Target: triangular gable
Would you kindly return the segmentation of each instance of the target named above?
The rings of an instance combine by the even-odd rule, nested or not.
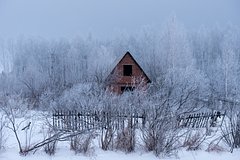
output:
[[[134,58],[130,53],[131,52],[126,52],[125,54],[118,62],[110,73],[110,75],[108,75],[107,79],[109,79],[109,78],[114,72],[119,63],[120,63],[128,54],[137,66],[142,72],[145,77],[146,77],[147,83],[151,83],[151,80],[150,79],[139,64],[137,62]]]

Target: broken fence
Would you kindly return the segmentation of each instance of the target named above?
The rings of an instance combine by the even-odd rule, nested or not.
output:
[[[214,127],[221,126],[223,122],[225,116],[225,112],[223,113],[219,112],[201,113],[196,113],[184,115],[179,116],[177,120],[177,125],[180,127],[199,128],[212,127]]]

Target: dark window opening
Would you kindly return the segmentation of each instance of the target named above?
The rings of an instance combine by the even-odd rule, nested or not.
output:
[[[121,92],[129,91],[133,91],[135,88],[136,87],[128,86],[122,86],[121,88]]]
[[[123,65],[123,75],[126,76],[132,76],[132,65]]]

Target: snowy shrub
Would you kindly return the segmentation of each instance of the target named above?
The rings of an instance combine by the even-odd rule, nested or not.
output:
[[[145,146],[145,147],[147,150],[148,151],[154,151],[155,147],[156,149],[157,143],[157,136],[155,131],[154,130],[150,130],[146,129],[146,131],[144,128],[143,133],[143,138]]]
[[[220,152],[227,151],[223,148],[225,147],[223,147],[218,144],[215,144],[211,143],[207,146],[209,147],[205,150],[208,152]]]
[[[181,135],[179,135],[180,131],[177,127],[176,129],[174,123],[174,118],[169,116],[167,112],[163,110],[156,110],[155,114],[150,114],[151,117],[148,117],[147,122],[145,128],[142,129],[142,136],[145,147],[147,151],[154,151],[154,153],[158,156],[162,155],[165,156],[169,156],[173,154],[175,154],[176,149],[180,146],[179,144],[179,140]]]
[[[102,128],[101,130],[100,139],[100,146],[104,151],[105,149],[105,151],[113,148],[112,144],[113,144],[114,133],[115,133],[113,129],[111,128],[105,128],[107,129]]]
[[[39,98],[39,109],[44,110],[48,110],[52,109],[53,106],[52,105],[53,101],[54,103],[54,98],[57,96],[54,92],[50,90],[47,90],[43,92]]]
[[[27,106],[26,102],[22,99],[20,95],[13,95],[11,96],[5,96],[2,98],[0,110],[4,116],[4,118],[6,121],[8,125],[6,127],[11,130],[15,137],[19,148],[19,152],[20,154],[24,154],[24,149],[22,143],[19,136],[19,132],[21,125],[25,120],[26,119],[16,120],[22,118],[26,115],[27,111]]]
[[[55,141],[51,141],[53,142],[47,143],[44,147],[44,149],[45,153],[51,156],[55,154],[57,145],[57,140]]]
[[[187,147],[187,150],[196,150],[200,149],[200,144],[202,143],[202,139],[204,135],[201,135],[200,131],[189,131],[189,133],[187,134],[183,143],[183,147]]]
[[[0,113],[0,150],[4,149],[6,138],[4,132],[4,130],[7,124],[6,118],[3,114],[2,116],[2,113]]]
[[[76,153],[74,154],[81,153],[85,154],[90,153],[90,152],[92,148],[91,146],[93,138],[95,137],[94,133],[89,133],[91,134],[87,134],[77,135],[71,138],[70,145],[70,149],[74,151]]]
[[[229,116],[229,114],[227,119],[223,122],[225,122],[222,127],[222,136],[225,143],[230,147],[230,151],[233,152],[233,149],[236,148],[240,148],[240,112],[234,112]]]
[[[237,116],[236,123],[235,131],[234,138],[234,147],[236,148],[240,148],[240,113],[239,113],[235,116]]]
[[[115,143],[116,147],[116,149],[124,151],[128,153],[129,152],[130,152],[134,151],[136,142],[135,132],[134,128],[128,127],[122,130],[123,131],[118,131]]]

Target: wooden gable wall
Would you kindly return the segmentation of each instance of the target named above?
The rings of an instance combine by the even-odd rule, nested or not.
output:
[[[108,89],[109,89],[114,92],[120,94],[123,92],[123,88],[126,87],[131,87],[133,88],[137,86],[141,83],[142,84],[144,88],[150,81],[150,80],[143,70],[133,57],[129,52],[127,52],[118,63],[114,68],[111,73],[108,77],[109,82],[108,85]],[[128,76],[124,75],[124,66],[127,65],[131,66],[132,70],[131,68],[132,73],[131,76]]]

